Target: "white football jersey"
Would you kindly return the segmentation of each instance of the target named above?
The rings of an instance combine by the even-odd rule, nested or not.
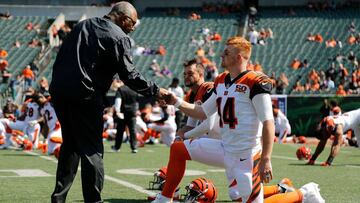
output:
[[[332,116],[334,119],[335,124],[342,124],[343,126],[343,130],[344,132],[350,129],[354,130],[358,128],[360,128],[360,109],[358,109],[348,112],[347,112],[339,116]]]
[[[50,131],[55,130],[60,127],[55,111],[51,103],[49,102],[47,102],[43,107],[41,110],[41,113],[44,117],[45,118]]]
[[[276,118],[274,118],[275,124],[275,132],[280,134],[282,136],[285,130],[287,131],[287,134],[291,134],[291,127],[289,122],[286,116],[279,110]]]
[[[24,120],[26,122],[27,122],[31,121],[36,120],[40,117],[39,106],[36,102],[30,101],[32,102],[27,103],[26,106],[26,116]]]
[[[215,89],[214,94],[201,106],[208,117],[217,111],[219,118],[219,125],[221,130],[222,140],[226,151],[234,153],[241,152],[246,150],[261,149],[262,124],[259,119],[252,100],[257,94],[266,93],[270,93],[272,86],[270,79],[262,73],[253,71],[245,71],[231,81],[230,73],[224,73],[218,76],[215,80]]]
[[[172,105],[167,105],[166,112],[168,114],[168,118],[167,121],[164,122],[168,122],[175,123],[176,125],[175,118],[176,117],[175,114],[176,110],[174,106]]]
[[[103,129],[105,130],[111,128],[111,126],[114,126],[114,120],[112,116],[106,115],[105,116],[105,121],[104,119]]]

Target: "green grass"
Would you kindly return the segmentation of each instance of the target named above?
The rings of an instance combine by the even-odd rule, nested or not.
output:
[[[292,179],[295,186],[300,188],[303,184],[313,181],[320,185],[322,196],[329,202],[339,203],[356,202],[360,199],[358,184],[360,180],[360,150],[348,147],[342,148],[332,167],[324,168],[318,165],[314,166],[305,166],[303,161],[296,160],[295,152],[299,145],[281,145],[275,144],[272,163],[273,163],[274,179],[270,184],[275,184],[284,177]],[[56,164],[52,161],[44,159],[39,156],[28,154],[22,151],[10,150],[0,150],[0,202],[4,203],[11,202],[49,202],[50,198],[55,182]],[[106,175],[147,189],[149,181],[153,179],[152,175],[135,175],[118,173],[117,170],[122,169],[140,169],[151,174],[156,170],[167,164],[169,148],[162,145],[148,146],[140,149],[138,154],[131,154],[128,146],[124,145],[121,153],[110,153],[110,143],[105,143],[106,150],[105,157],[105,171]],[[107,179],[105,183],[102,195],[105,202],[123,202],[129,203],[146,202],[147,194],[139,192],[136,190]],[[219,192],[218,202],[224,202],[229,201],[227,193],[227,182],[223,172],[215,172],[210,169],[217,169],[191,161],[187,163],[188,169],[202,171],[206,173],[205,175],[200,175],[213,180]],[[68,195],[67,202],[82,202],[81,182],[79,173]],[[51,176],[46,177],[13,177],[17,175],[10,171],[16,169],[39,169]],[[184,186],[197,176],[185,176],[180,187],[184,193]],[[317,165],[326,159],[329,153],[329,148],[327,148],[318,159]],[[313,152],[315,147],[311,146]],[[34,152],[40,154],[39,150]]]

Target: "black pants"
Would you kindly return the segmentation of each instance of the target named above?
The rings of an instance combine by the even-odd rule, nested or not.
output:
[[[117,126],[117,131],[115,141],[115,149],[120,149],[122,144],[124,131],[126,126],[128,127],[130,136],[129,139],[131,150],[135,150],[136,148],[137,143],[135,127],[136,123],[136,119],[135,112],[124,112],[124,119],[118,119]]]
[[[183,124],[184,114],[179,110],[175,112],[175,121],[177,126],[177,130],[181,128],[182,128]]]
[[[102,191],[104,179],[103,158],[103,154],[104,150],[102,140],[102,130],[103,126],[102,115],[103,108],[102,99],[99,98],[88,101],[76,102],[54,100],[54,107],[58,118],[62,128],[62,132],[63,142],[61,146],[56,175],[56,183],[54,191],[51,197],[51,202],[65,202],[67,194],[71,186],[77,172],[80,158],[81,160],[81,175],[83,196],[85,202],[102,202],[100,193]]]

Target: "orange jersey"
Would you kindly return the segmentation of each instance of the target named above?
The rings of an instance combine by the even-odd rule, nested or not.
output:
[[[34,74],[32,70],[27,68],[22,71],[24,72],[22,72],[25,78],[32,78],[30,79],[34,78]]]
[[[194,103],[198,101],[205,102],[211,95],[213,91],[214,85],[214,83],[212,82],[205,82],[201,84],[196,93],[191,90],[185,96],[185,101],[190,103]]]

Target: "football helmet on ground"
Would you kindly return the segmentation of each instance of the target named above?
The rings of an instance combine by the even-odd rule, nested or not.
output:
[[[187,186],[185,188],[187,191],[184,198],[184,202],[187,203],[196,203],[194,202],[201,203],[214,203],[217,197],[217,193],[218,193],[216,188],[212,181],[205,178],[198,178],[194,180]]]
[[[296,155],[299,160],[309,160],[311,157],[311,149],[305,146],[302,146],[298,148],[296,152]]]
[[[154,177],[153,181],[150,181],[149,184],[149,189],[154,190],[162,190],[166,179],[167,169],[167,167],[162,167],[154,173]]]

